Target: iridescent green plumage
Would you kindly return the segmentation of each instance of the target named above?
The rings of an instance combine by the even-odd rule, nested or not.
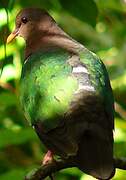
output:
[[[74,93],[78,88],[78,84],[76,78],[71,76],[72,71],[72,67],[68,63],[69,57],[70,59],[71,54],[62,50],[56,50],[48,52],[39,52],[29,57],[24,64],[21,82],[21,101],[24,108],[24,111],[29,120],[33,123],[38,120],[43,121],[45,128],[48,130],[57,126],[58,122],[58,117],[63,115],[69,108],[70,103],[74,97]],[[83,50],[80,54],[80,60],[87,68],[90,74],[90,80],[92,85],[95,89],[96,93],[103,98],[104,103],[104,107],[109,116],[113,116],[113,98],[109,82],[108,75],[104,66],[102,62],[98,59],[96,55],[87,50]]]
[[[68,110],[69,104],[73,96],[74,91],[77,89],[77,83],[74,78],[70,76],[70,75],[72,71],[72,67],[70,67],[66,61],[71,56],[67,52],[60,50],[52,52],[38,52],[40,53],[34,55],[27,59],[27,61],[24,66],[23,75],[22,73],[21,94],[22,94],[21,99],[24,109],[25,112],[31,121],[31,123],[33,123],[38,120],[43,121],[45,128],[48,130],[57,126],[58,117],[61,116]]]

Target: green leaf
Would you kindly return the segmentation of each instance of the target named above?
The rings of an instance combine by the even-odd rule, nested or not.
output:
[[[0,175],[0,180],[23,180],[28,172],[32,170],[34,168],[35,170],[35,166],[29,166],[31,167],[21,168],[11,169],[11,170],[4,173]]]
[[[33,130],[30,128],[26,128],[24,129],[15,130],[1,129],[0,132],[0,148],[3,148],[9,145],[13,145],[12,144],[16,145],[26,143],[28,141],[33,140],[37,140],[37,137]]]
[[[13,94],[8,92],[4,92],[0,94],[0,104],[1,108],[0,109],[7,106],[15,105],[17,101],[15,94]]]
[[[15,0],[0,0],[0,8],[6,8],[8,10],[12,10],[13,6],[14,6]]]
[[[14,170],[8,171],[8,172],[0,176],[0,180],[23,180],[26,173],[27,172],[23,169],[16,169]]]
[[[9,0],[1,0],[0,3],[0,8],[7,8],[8,6]]]
[[[70,1],[66,0],[59,0],[63,8],[67,11],[72,15],[81,20],[82,21],[84,21],[93,26],[97,25],[96,24],[96,19],[98,14],[98,10],[96,5],[94,1],[92,0],[84,1],[80,0],[76,1],[68,0]]]
[[[28,6],[30,7],[34,6],[32,7],[36,7],[36,6],[41,8],[50,9],[52,4],[51,5],[51,1],[49,0],[43,0],[29,1],[24,1],[20,0],[20,4],[24,7],[28,7]]]
[[[100,9],[104,9],[108,10],[109,9],[121,11],[125,11],[126,10],[125,1],[123,4],[123,1],[119,0],[96,0],[97,4],[98,5]]]
[[[12,10],[15,2],[15,0],[9,0],[8,7],[9,10]]]

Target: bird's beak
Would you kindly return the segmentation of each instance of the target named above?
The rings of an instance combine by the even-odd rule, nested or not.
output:
[[[16,35],[17,37],[19,33],[19,29],[17,29],[13,31],[7,38],[6,42],[7,44],[10,43],[14,38],[15,40]]]

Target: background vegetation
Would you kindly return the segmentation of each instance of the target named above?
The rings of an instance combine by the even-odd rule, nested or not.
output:
[[[5,42],[7,35],[11,32],[14,27],[15,16],[20,9],[30,6],[35,6],[47,9],[61,27],[73,37],[101,57],[107,68],[109,73],[115,98],[115,130],[114,134],[115,138],[115,157],[126,157],[126,0],[79,0],[75,1],[71,0],[32,0],[28,1],[14,0],[0,0],[0,70],[2,74],[0,80],[0,180],[22,180],[25,174],[31,169],[40,165],[42,157],[46,150],[40,142],[38,138],[32,129],[28,124],[23,115],[20,108],[18,92],[19,82],[21,70],[21,64],[23,57],[24,42],[21,38],[10,44],[5,47]],[[90,180],[92,178],[82,173],[76,168],[69,169],[64,170],[56,174],[58,180]],[[113,180],[120,180],[126,178],[126,171],[118,170]],[[7,48],[6,54],[5,52],[5,48]]]

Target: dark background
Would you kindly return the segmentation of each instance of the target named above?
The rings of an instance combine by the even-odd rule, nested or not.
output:
[[[0,180],[22,180],[25,174],[30,170],[40,165],[43,156],[46,150],[40,142],[33,130],[25,119],[20,108],[18,92],[21,67],[23,56],[24,41],[20,38],[7,46],[7,50],[5,55],[5,41],[8,34],[13,30],[15,17],[19,10],[25,7],[39,7],[47,9],[61,27],[70,35],[101,57],[108,70],[115,98],[115,129],[114,133],[115,139],[114,152],[116,157],[126,157],[126,0],[79,0],[75,1],[71,0],[29,0],[31,1],[23,0],[0,0],[0,70],[2,73],[0,80]],[[92,178],[82,173],[76,168],[71,169],[67,169],[60,172],[56,173],[56,179],[61,180],[90,180]],[[113,180],[121,180],[126,178],[126,171],[118,170]]]

